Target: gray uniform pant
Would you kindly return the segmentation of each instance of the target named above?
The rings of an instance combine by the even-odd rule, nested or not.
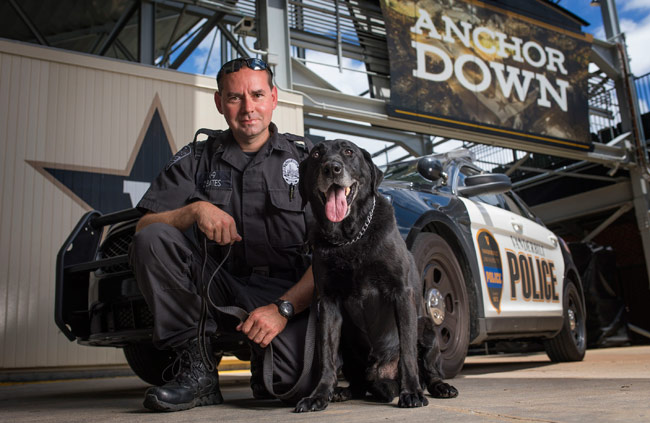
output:
[[[197,331],[201,307],[200,283],[206,283],[219,264],[208,256],[206,260],[202,251],[178,229],[162,223],[155,223],[147,226],[135,234],[130,251],[130,262],[140,289],[154,317],[153,340],[155,346],[160,349],[169,349],[197,336]],[[236,277],[220,268],[212,281],[209,292],[213,303],[218,306],[237,306],[249,312],[258,307],[270,304],[287,291],[295,282],[254,274],[247,277]],[[273,341],[274,355],[273,387],[275,392],[283,393],[295,385],[303,369],[303,355],[305,347],[305,336],[309,312],[305,311],[292,318],[285,328]],[[220,332],[236,333],[235,326],[240,322],[233,317],[219,312],[210,307],[206,327],[208,335]],[[300,389],[296,399],[309,395],[317,380],[317,372],[312,371],[310,376],[303,379],[304,389]],[[260,358],[263,351],[259,346],[252,344],[252,361]],[[253,369],[261,371],[261,366],[257,365]],[[199,282],[203,273],[204,281]],[[261,378],[261,374],[252,376]]]

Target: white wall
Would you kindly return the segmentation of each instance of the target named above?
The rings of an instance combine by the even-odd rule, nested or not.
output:
[[[124,174],[133,160],[132,153],[144,135],[150,114],[158,107],[174,153],[190,140],[198,127],[225,128],[225,122],[215,109],[213,98],[216,82],[211,78],[31,45],[0,40],[0,369],[68,366],[123,363],[124,359],[120,349],[81,346],[67,340],[54,324],[55,256],[73,227],[90,207],[36,168],[47,163],[50,167],[73,169],[100,169],[108,173]],[[274,119],[281,132],[303,133],[302,100],[300,96],[281,93]]]

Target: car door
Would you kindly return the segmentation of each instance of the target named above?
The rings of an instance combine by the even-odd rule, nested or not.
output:
[[[467,198],[459,197],[466,207],[470,217],[472,237],[479,265],[483,305],[486,318],[505,318],[562,316],[562,283],[564,272],[564,263],[560,245],[556,236],[542,225],[530,219],[527,211],[522,209],[509,192],[504,194],[483,194]],[[469,166],[462,166],[457,175],[457,186],[463,186],[464,177],[479,173],[479,169]],[[508,327],[501,330],[508,331]]]

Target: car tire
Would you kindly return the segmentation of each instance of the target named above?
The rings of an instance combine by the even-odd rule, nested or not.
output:
[[[468,351],[470,319],[468,294],[463,273],[455,254],[449,244],[440,235],[433,233],[421,233],[417,237],[411,250],[420,273],[423,284],[423,293],[426,302],[432,292],[439,298],[444,306],[443,318],[439,315],[434,318],[435,330],[442,356],[442,373],[447,378],[452,378],[458,374],[462,368]],[[427,312],[431,313],[429,307],[425,305]]]
[[[141,379],[147,383],[157,386],[161,386],[173,378],[173,373],[170,369],[165,371],[174,362],[176,355],[173,351],[167,350],[159,350],[150,344],[131,344],[123,348],[124,354],[129,365],[135,374]],[[216,357],[215,367],[221,362],[222,354],[217,354]],[[163,373],[166,375],[163,379]]]
[[[581,361],[584,357],[586,349],[586,317],[585,306],[583,298],[576,286],[572,281],[568,280],[565,284],[563,298],[563,307],[564,321],[561,331],[554,337],[544,342],[546,352],[552,362],[562,362]]]
[[[156,349],[153,345],[147,344],[131,344],[123,348],[124,354],[129,365],[136,375],[144,381],[152,385],[159,386],[164,384],[163,375],[164,370],[173,363],[176,355],[173,351]]]

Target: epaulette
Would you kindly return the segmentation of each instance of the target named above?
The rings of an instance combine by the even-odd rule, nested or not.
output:
[[[201,156],[205,147],[206,140],[201,141],[197,141],[197,137],[202,134],[207,136],[209,140],[209,138],[215,138],[224,131],[220,130],[216,130],[204,128],[200,128],[195,134],[192,144],[193,144],[194,158],[198,160]]]
[[[304,140],[305,138],[301,136],[296,135],[294,134],[286,133],[282,135],[284,135],[286,139],[292,142],[299,148],[304,151],[308,153],[308,148]]]

